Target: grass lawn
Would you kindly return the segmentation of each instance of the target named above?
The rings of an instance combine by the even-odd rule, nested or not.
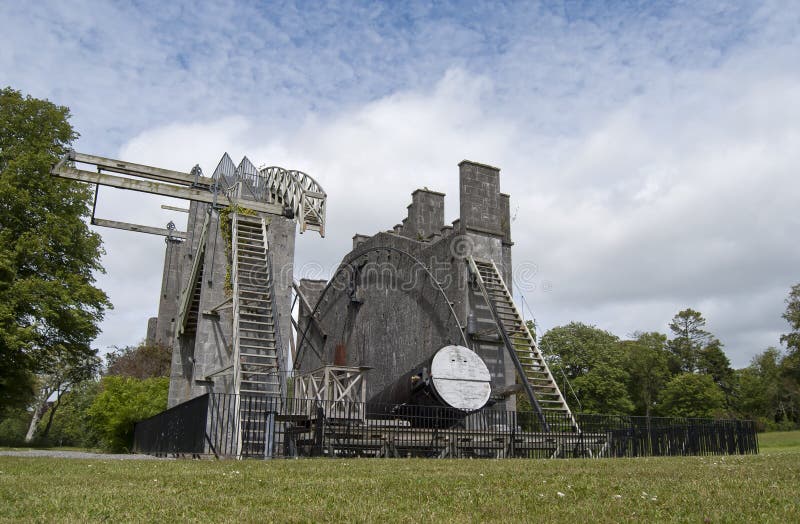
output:
[[[614,522],[622,520],[712,522],[800,522],[800,432],[764,434],[760,456],[743,456],[588,460],[435,460],[405,459],[233,461],[127,461],[0,457],[0,521],[260,521],[426,521],[469,522],[482,521]]]
[[[763,433],[758,435],[759,446],[761,453],[770,453],[791,452],[800,453],[800,431],[790,431],[786,432],[779,432]]]

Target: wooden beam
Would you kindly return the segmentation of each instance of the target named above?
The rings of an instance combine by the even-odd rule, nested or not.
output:
[[[177,207],[175,206],[166,205],[162,204],[161,207],[163,209],[173,211],[189,213],[189,209]]]
[[[170,197],[209,203],[217,203],[223,206],[231,206],[231,202],[225,194],[219,194],[214,199],[214,194],[205,189],[199,189],[146,180],[139,180],[101,173],[97,173],[79,169],[67,165],[63,159],[51,171],[52,175],[67,179],[154,194]],[[283,215],[283,208],[279,205],[243,199],[236,202],[240,207],[257,211],[279,215]]]
[[[91,155],[72,151],[68,154],[68,158],[77,162],[94,165],[101,169],[118,173],[132,175],[189,186],[198,185],[211,186],[214,182],[212,178],[200,176],[196,178],[193,174],[165,169],[108,158],[95,155]]]
[[[150,234],[186,240],[187,236],[186,232],[155,227],[115,221],[97,218],[93,218],[92,223],[93,225]]]

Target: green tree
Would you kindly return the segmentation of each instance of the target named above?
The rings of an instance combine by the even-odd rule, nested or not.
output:
[[[737,372],[739,385],[736,406],[737,412],[742,416],[758,420],[768,429],[790,426],[797,420],[798,407],[796,382],[785,374],[785,365],[786,357],[776,348],[772,347],[753,357],[749,367]]]
[[[681,311],[675,315],[669,325],[674,337],[669,342],[668,347],[677,358],[682,372],[690,373],[697,371],[700,351],[710,343],[713,338],[711,334],[703,329],[707,323],[700,312],[688,308]]]
[[[800,351],[800,284],[796,284],[790,289],[790,293],[786,300],[787,307],[783,317],[790,325],[792,331],[781,336],[781,342],[786,345],[791,353]]]
[[[116,451],[131,451],[133,440],[134,423],[154,415],[166,409],[169,384],[169,379],[164,377],[141,380],[130,377],[108,376],[101,379],[101,391],[94,400],[88,411],[92,427],[107,448]]]
[[[602,364],[587,373],[574,379],[572,383],[581,400],[583,412],[588,413],[611,414],[629,414],[633,412],[634,405],[630,398],[627,387],[628,373],[623,368]]]
[[[95,448],[100,446],[100,439],[94,430],[89,413],[89,409],[100,391],[100,380],[86,380],[75,385],[62,396],[61,405],[59,409],[59,416],[52,420],[49,433],[45,431],[47,424],[48,417],[44,417],[39,426],[39,431],[45,441],[53,444],[67,446],[75,446],[87,448]]]
[[[30,420],[30,416],[26,409],[20,408],[7,408],[0,420],[0,445],[13,446],[22,445]]]
[[[39,392],[33,405],[33,414],[25,440],[28,443],[32,441],[41,417],[48,410],[49,416],[41,435],[44,439],[48,436],[55,414],[60,406],[63,394],[73,386],[81,382],[95,377],[99,371],[100,359],[94,355],[86,357],[81,355],[77,359],[66,356],[46,373],[38,375],[39,387]],[[54,401],[49,404],[49,400],[55,395]]]
[[[736,376],[733,369],[731,368],[730,361],[722,349],[722,343],[713,337],[708,344],[699,351],[698,356],[698,371],[711,376],[716,384],[721,388],[725,395],[726,401],[726,405],[731,409],[733,402],[733,396],[736,395]]]
[[[0,89],[0,410],[21,401],[19,391],[28,388],[27,401],[31,399],[32,375],[49,373],[66,361],[94,355],[89,343],[97,336],[104,312],[110,305],[105,294],[94,286],[94,272],[100,272],[101,238],[89,230],[85,219],[89,214],[92,190],[84,184],[54,178],[49,175],[50,168],[67,150],[77,135],[69,124],[69,109],[24,95],[10,88]]]
[[[690,373],[681,373],[672,378],[666,385],[661,393],[658,408],[658,414],[665,416],[693,417],[702,418],[712,417],[724,411],[725,399],[723,392],[710,375]]]
[[[782,375],[784,381],[785,389],[795,398],[800,397],[800,284],[796,284],[791,289],[786,301],[787,307],[782,317],[789,323],[791,329],[789,333],[782,335],[780,341],[787,346],[787,353],[781,363]],[[794,416],[793,420],[800,422],[797,416]],[[795,403],[795,409],[797,409],[797,403]]]
[[[136,346],[131,346],[115,350],[106,356],[107,362],[106,375],[112,375],[132,377],[142,379],[157,377],[167,377],[170,373],[172,353],[170,348],[164,345],[143,343]]]
[[[630,387],[631,397],[636,407],[635,413],[649,417],[656,402],[660,391],[671,376],[669,364],[670,354],[666,348],[667,339],[666,335],[655,332],[648,333],[635,333],[635,340],[623,341],[623,347],[627,350],[626,361],[625,365],[630,375]]]
[[[572,410],[597,413],[614,413],[627,414],[632,412],[634,407],[629,395],[627,385],[629,375],[624,365],[625,352],[618,338],[609,332],[581,323],[573,322],[567,325],[550,329],[542,338],[540,347],[548,359],[555,377],[560,377],[562,372],[569,379],[576,394],[580,400],[580,406],[567,392],[563,392]]]

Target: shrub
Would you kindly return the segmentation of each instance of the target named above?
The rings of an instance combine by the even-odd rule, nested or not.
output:
[[[101,380],[101,392],[94,400],[89,410],[89,414],[92,426],[106,448],[113,451],[126,452],[132,449],[134,423],[158,413],[166,409],[169,384],[169,379],[165,377],[142,380],[130,377],[108,376]]]

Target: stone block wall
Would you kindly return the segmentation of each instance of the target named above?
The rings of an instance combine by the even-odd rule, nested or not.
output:
[[[444,194],[426,189],[418,189],[412,193],[412,202],[408,207],[407,219],[403,221],[402,235],[415,240],[426,240],[439,233],[444,225]]]
[[[465,229],[480,233],[503,236],[502,219],[503,206],[499,188],[499,168],[464,160],[459,164],[460,186],[460,217],[462,225]]]

